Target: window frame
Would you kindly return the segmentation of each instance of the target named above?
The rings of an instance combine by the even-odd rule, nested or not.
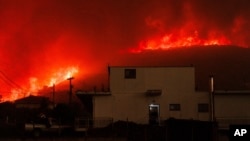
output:
[[[127,79],[136,79],[136,74],[137,76],[136,71],[136,69],[131,68],[129,69],[124,69],[124,78]]]
[[[169,111],[181,111],[181,104],[177,103],[173,103],[169,104]]]

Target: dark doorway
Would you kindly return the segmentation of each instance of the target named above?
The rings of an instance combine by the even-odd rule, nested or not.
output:
[[[150,104],[149,107],[149,124],[154,125],[159,125],[159,108],[160,108],[159,104]]]

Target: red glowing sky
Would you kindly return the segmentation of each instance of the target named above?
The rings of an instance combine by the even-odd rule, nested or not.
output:
[[[120,65],[119,59],[126,58],[127,54],[135,52],[142,52],[143,50],[162,49],[177,46],[188,46],[205,45],[209,42],[214,41],[210,44],[227,44],[241,46],[249,48],[250,42],[249,31],[250,23],[250,4],[248,0],[165,0],[88,0],[0,0],[0,71],[2,72],[0,82],[0,92],[2,96],[10,97],[12,89],[18,89],[19,85],[23,89],[31,89],[30,81],[39,84],[39,86],[48,85],[48,81],[59,72],[61,73],[70,68],[74,67],[78,69],[77,78],[84,79],[100,73],[109,64]]]

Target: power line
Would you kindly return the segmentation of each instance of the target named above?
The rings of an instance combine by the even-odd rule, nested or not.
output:
[[[0,70],[1,78],[4,82],[12,87],[18,88],[22,90],[24,89],[19,85],[10,79],[4,72]]]
[[[0,74],[0,79],[4,81],[3,82],[10,86],[10,87],[14,87],[16,86],[12,86],[14,85],[8,81],[1,75]]]

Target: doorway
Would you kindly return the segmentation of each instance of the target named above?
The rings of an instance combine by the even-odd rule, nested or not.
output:
[[[149,107],[149,124],[154,125],[159,125],[159,111],[160,105],[158,104],[150,104]]]

